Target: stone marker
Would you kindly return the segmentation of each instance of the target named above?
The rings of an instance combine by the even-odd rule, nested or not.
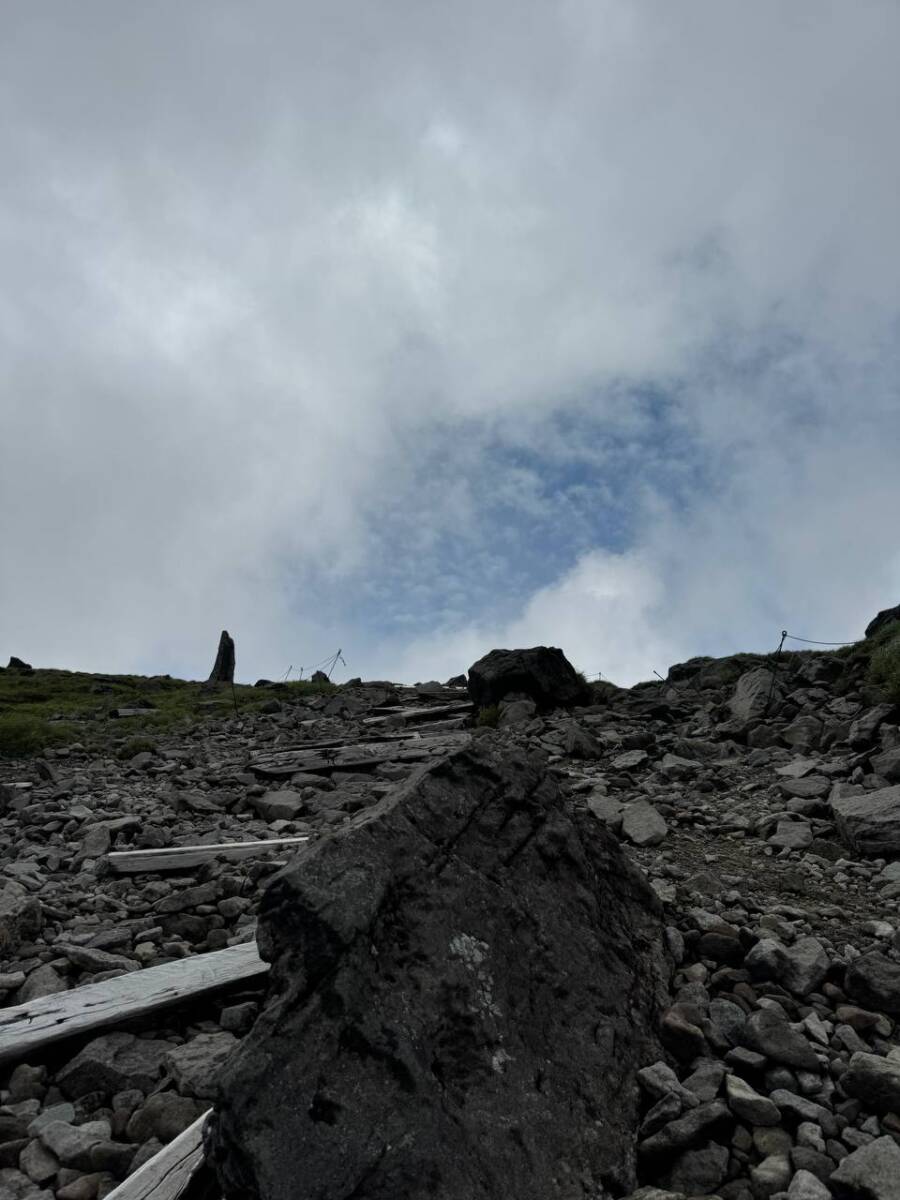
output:
[[[228,632],[223,630],[221,634],[216,659],[211,673],[208,680],[209,683],[233,683],[235,666],[235,645],[233,639],[229,636]]]

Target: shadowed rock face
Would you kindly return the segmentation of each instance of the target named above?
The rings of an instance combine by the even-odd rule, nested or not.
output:
[[[609,833],[588,813],[569,814],[541,759],[482,738],[411,779],[337,835],[309,845],[274,881],[263,897],[259,938],[262,954],[274,964],[268,1007],[225,1071],[207,1141],[225,1196],[266,1200],[412,1198],[542,1200],[626,1192],[634,1185],[635,1071],[660,1056],[655,1030],[669,975],[658,901]]]
[[[528,697],[543,711],[591,703],[591,689],[558,648],[541,646],[527,649],[506,650],[497,649],[484,656],[468,669],[468,688],[471,699],[479,707],[493,705],[508,697]]]

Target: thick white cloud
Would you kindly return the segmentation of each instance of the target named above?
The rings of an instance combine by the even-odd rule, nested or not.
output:
[[[351,672],[429,675],[466,665],[494,638],[556,641],[588,668],[633,678],[691,652],[764,637],[799,610],[814,625],[858,625],[900,585],[889,514],[897,509],[898,158],[893,151],[900,10],[888,0],[849,5],[708,0],[685,7],[655,0],[441,5],[415,2],[343,10],[323,3],[65,4],[61,1],[7,13],[0,65],[4,177],[0,193],[2,624],[8,651],[56,666],[202,671],[223,625],[237,634],[239,663],[250,678],[338,644],[352,646]],[[490,448],[508,444],[584,464],[598,448],[549,441],[552,416],[578,407],[626,440],[637,417],[628,389],[648,384],[664,390],[688,445],[686,499],[635,478],[633,546],[614,555],[602,539],[568,573],[496,612],[467,612],[461,595],[435,614],[432,640],[377,635],[380,607],[431,610],[445,537],[471,544],[489,573],[503,539],[474,498],[496,467]],[[429,488],[421,471],[455,430],[471,444],[456,454],[463,477]],[[516,491],[519,520],[542,498],[525,474],[504,473],[497,486]],[[353,622],[327,600],[341,580],[362,597]],[[389,558],[401,596],[364,598]]]

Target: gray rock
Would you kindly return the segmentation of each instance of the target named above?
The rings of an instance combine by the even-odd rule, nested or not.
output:
[[[729,1133],[734,1121],[726,1104],[720,1100],[714,1100],[689,1111],[679,1118],[671,1122],[660,1131],[640,1143],[639,1150],[642,1159],[650,1161],[667,1159],[673,1152],[682,1150],[723,1131]]]
[[[813,937],[802,937],[788,947],[773,939],[762,938],[745,957],[745,965],[755,979],[775,979],[797,995],[805,995],[817,989],[825,979],[830,963],[828,955],[820,941]]]
[[[172,1048],[169,1042],[141,1038],[125,1032],[113,1032],[92,1040],[58,1072],[56,1079],[58,1085],[66,1096],[75,1099],[93,1092],[100,1092],[109,1095],[136,1087],[145,1092],[150,1091],[158,1082],[166,1053]]]
[[[666,821],[652,805],[644,801],[638,801],[625,808],[622,823],[622,834],[637,846],[653,846],[663,841],[668,833],[668,827]]]
[[[530,698],[540,711],[591,703],[591,689],[582,676],[578,675],[559,648],[541,646],[528,649],[507,650],[497,649],[484,656],[469,668],[467,686],[472,701],[479,708],[491,706],[510,696]]]
[[[167,915],[186,911],[202,905],[215,903],[219,897],[219,885],[215,880],[175,891],[156,902],[155,910],[158,915]]]
[[[747,1083],[737,1075],[728,1075],[725,1081],[727,1102],[733,1113],[739,1118],[754,1126],[774,1126],[780,1122],[779,1108],[768,1098],[760,1095]]]
[[[770,670],[760,667],[746,672],[738,679],[734,693],[728,703],[734,718],[744,722],[762,717],[766,711],[770,695],[773,706],[781,700],[782,694],[780,686]]]
[[[672,1068],[661,1060],[638,1071],[637,1078],[639,1085],[650,1095],[658,1099],[664,1098],[670,1095],[676,1095],[682,1108],[698,1107],[698,1098],[682,1084]]]
[[[801,714],[792,721],[782,732],[782,739],[797,751],[804,752],[817,748],[822,734],[822,721],[815,717]]]
[[[615,771],[632,771],[644,766],[649,760],[649,756],[645,750],[639,748],[626,751],[613,758],[610,765]]]
[[[748,1018],[743,1033],[743,1044],[778,1063],[815,1072],[819,1070],[818,1059],[804,1036],[791,1028],[789,1022],[781,1013],[769,1008],[754,1011]]]
[[[770,1098],[778,1107],[783,1116],[798,1124],[802,1122],[812,1122],[819,1125],[827,1137],[837,1136],[838,1127],[833,1114],[821,1105],[785,1089],[778,1088],[772,1091]]]
[[[587,797],[586,804],[589,811],[599,820],[609,827],[612,832],[617,834],[621,832],[623,822],[624,806],[620,801],[612,797],[595,792]]]
[[[234,1034],[224,1032],[201,1034],[184,1044],[170,1049],[165,1057],[165,1064],[180,1091],[190,1096],[211,1099],[216,1097],[216,1080],[219,1072],[239,1043]]]
[[[31,971],[16,996],[17,1003],[24,1003],[41,997],[60,993],[68,990],[68,982],[51,964],[46,963]]]
[[[0,1173],[0,1199],[5,1200],[26,1200],[53,1200],[54,1195],[52,1191],[46,1190],[38,1190],[33,1182],[27,1175],[20,1171],[12,1168],[1,1168]]]
[[[118,970],[128,972],[140,970],[140,963],[123,955],[112,954],[102,950],[86,946],[80,946],[64,944],[58,944],[54,948],[72,964],[86,971],[95,972]]]
[[[854,959],[847,968],[845,979],[845,989],[849,997],[865,1007],[895,1015],[900,1014],[900,964],[877,952],[873,952]]]
[[[224,1070],[207,1143],[225,1195],[246,1188],[260,1195],[296,1195],[297,1181],[322,1200],[356,1194],[415,1196],[431,1178],[444,1200],[470,1200],[474,1195],[553,1195],[563,1160],[575,1178],[615,1177],[622,1193],[635,1187],[631,1135],[637,1124],[637,1095],[628,1086],[640,1065],[660,1059],[656,1025],[668,978],[660,904],[610,833],[588,812],[568,806],[542,759],[484,737],[430,766],[330,837],[307,843],[262,894],[258,940],[262,955],[272,962],[273,997]],[[510,1112],[515,1114],[517,1136],[508,1136]]]
[[[867,746],[873,741],[878,729],[883,722],[893,715],[896,707],[888,702],[874,706],[852,722],[849,732],[849,742],[855,748]]]
[[[0,955],[12,957],[22,944],[33,939],[40,933],[43,926],[43,910],[39,901],[15,884],[10,884],[0,889]]]
[[[879,1113],[900,1112],[900,1062],[865,1052],[859,1051],[851,1055],[848,1069],[842,1077],[842,1085],[848,1094],[861,1100],[867,1108]]]
[[[501,703],[498,724],[499,728],[508,728],[528,724],[534,717],[537,711],[535,703],[530,700],[517,700]]]
[[[831,789],[832,785],[826,777],[819,775],[809,775],[804,777],[784,780],[779,785],[779,789],[783,795],[794,798],[809,799],[817,799],[827,796]]]
[[[754,1196],[762,1200],[767,1200],[776,1193],[784,1191],[788,1186],[792,1173],[791,1163],[787,1156],[779,1155],[770,1155],[762,1160],[759,1164],[751,1168],[750,1174]]]
[[[808,822],[800,820],[789,820],[785,819],[778,822],[776,830],[767,840],[768,844],[784,849],[799,851],[805,849],[811,845],[813,840],[812,828]]]
[[[291,789],[268,790],[263,796],[248,797],[248,802],[263,820],[269,821],[280,820],[293,820],[303,815],[307,810],[307,804],[300,793]]]
[[[42,1143],[63,1165],[85,1170],[91,1170],[90,1150],[97,1144],[109,1140],[111,1133],[109,1122],[102,1120],[89,1122],[76,1126],[60,1121],[52,1122],[42,1128],[39,1135]]]
[[[873,757],[871,763],[874,772],[892,784],[900,784],[900,745]]]
[[[597,760],[603,757],[603,749],[598,741],[581,726],[576,722],[572,721],[567,726],[564,746],[566,754],[575,759],[590,760]]]
[[[131,1115],[126,1128],[126,1136],[131,1143],[142,1143],[151,1138],[158,1138],[163,1144],[173,1139],[196,1120],[208,1106],[198,1100],[171,1092],[163,1092],[151,1096]]]
[[[691,1196],[710,1196],[727,1177],[729,1158],[728,1148],[710,1140],[701,1147],[683,1152],[674,1163],[667,1178],[667,1184],[678,1192]]]
[[[897,1200],[900,1195],[900,1148],[891,1136],[884,1135],[845,1157],[833,1173],[830,1181],[833,1193],[840,1200]]]
[[[790,1200],[831,1200],[832,1194],[828,1186],[822,1182],[811,1172],[802,1169],[795,1172],[789,1186],[787,1194]]]
[[[56,1176],[60,1163],[56,1155],[46,1148],[38,1138],[34,1138],[21,1152],[19,1156],[19,1168],[37,1184],[45,1184]]]
[[[722,1063],[714,1059],[702,1059],[692,1064],[694,1068],[690,1075],[685,1078],[683,1082],[684,1087],[695,1095],[702,1102],[708,1102],[716,1097],[726,1073],[726,1069]]]
[[[900,785],[890,787],[856,796],[832,796],[830,800],[831,809],[839,834],[848,846],[857,853],[873,857],[892,858],[900,856]]]
[[[729,1044],[734,1047],[739,1045],[747,1017],[744,1010],[734,1002],[720,998],[712,999],[709,1008],[709,1018],[713,1025],[724,1037]]]

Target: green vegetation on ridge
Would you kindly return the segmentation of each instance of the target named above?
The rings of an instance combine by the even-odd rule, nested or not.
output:
[[[25,674],[9,669],[0,669],[0,757],[22,757],[42,752],[46,748],[79,742],[98,749],[131,738],[151,738],[155,734],[190,728],[209,720],[234,715],[236,702],[239,715],[255,713],[276,698],[284,704],[302,703],[308,696],[336,692],[338,685],[298,681],[255,687],[241,684],[211,686],[164,676],[107,675],[47,669]],[[116,709],[134,710],[134,715],[113,717]]]

